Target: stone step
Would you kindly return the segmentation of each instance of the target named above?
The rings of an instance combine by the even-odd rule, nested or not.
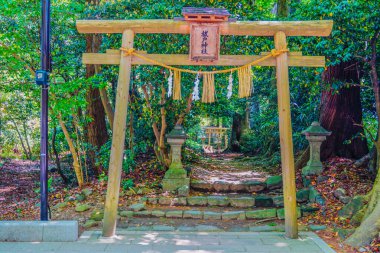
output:
[[[185,210],[177,208],[165,209],[161,209],[153,208],[140,211],[121,211],[119,216],[124,217],[157,218],[178,219],[186,219],[209,220],[244,220],[277,219],[284,220],[284,208],[268,208],[264,209],[242,210],[227,210],[223,209],[215,210],[205,210],[198,208],[196,208]],[[300,207],[297,208],[298,218],[299,218],[303,215]]]
[[[284,201],[282,195],[262,195],[236,195],[232,196],[226,195],[208,195],[200,196],[178,197],[169,197],[165,196],[157,197],[149,197],[142,200],[151,205],[170,206],[206,206],[213,207],[211,206],[222,207],[247,208],[260,207],[284,207]],[[297,192],[297,203],[306,203],[309,199],[309,192],[306,190],[301,190]]]
[[[276,192],[282,191],[282,176],[272,176],[263,181],[255,180],[239,182],[235,182],[221,181],[210,182],[197,179],[192,179],[190,183],[191,188],[195,190],[207,192],[240,192],[253,193],[273,191],[278,191]]]
[[[247,226],[234,226],[228,227],[217,225],[219,226],[211,225],[179,225],[179,226],[163,224],[161,225],[142,225],[137,226],[132,224],[124,224],[118,223],[118,226],[123,228],[118,230],[118,234],[131,233],[142,233],[147,231],[158,232],[216,232],[285,232],[285,226],[282,224],[265,225],[261,225],[247,224]],[[101,236],[101,231],[92,230],[90,231],[86,231],[81,235],[86,237],[86,241],[91,236],[87,235],[94,232],[98,233],[98,236]],[[312,226],[307,226],[299,225],[298,228],[299,231],[314,231]],[[85,239],[80,237],[79,241],[83,241]],[[326,229],[321,226],[320,225],[322,230]]]

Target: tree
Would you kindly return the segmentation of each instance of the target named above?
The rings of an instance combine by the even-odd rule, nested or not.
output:
[[[87,136],[87,140],[90,145],[88,152],[90,163],[90,167],[93,167],[96,175],[101,174],[102,168],[96,162],[96,153],[100,150],[101,146],[105,144],[108,138],[107,129],[105,119],[105,109],[103,106],[102,100],[99,88],[91,85],[87,89],[86,98],[87,104],[86,113],[89,119],[89,121],[86,127]],[[102,40],[102,36],[99,34],[87,34],[86,37],[86,53],[95,53],[99,52]],[[95,75],[98,71],[98,67],[94,65],[86,65],[86,78],[89,78]],[[89,8],[95,8],[99,5],[100,1],[98,0],[85,0]],[[109,122],[111,127],[113,122]],[[106,102],[105,106],[108,104]]]
[[[322,92],[321,104],[320,121],[321,125],[332,133],[321,146],[321,159],[326,160],[327,158],[336,156],[356,159],[360,158],[368,153],[367,139],[363,138],[364,134],[364,129],[357,124],[362,124],[362,107],[360,93],[361,67],[358,62],[352,61],[347,62],[342,62],[336,65],[328,67],[323,74],[323,80],[330,87],[334,85],[345,85],[337,90],[330,88]]]
[[[330,38],[320,39],[316,40],[317,49],[325,52],[329,57],[329,66],[338,66],[336,67],[331,67],[326,74],[334,78],[327,78],[327,80],[334,80],[332,83],[333,88],[347,86],[347,80],[351,85],[353,80],[357,87],[359,84],[363,92],[366,83],[372,83],[375,104],[375,108],[378,125],[377,133],[379,133],[380,107],[380,99],[378,73],[377,51],[379,46],[380,14],[378,1],[344,1],[346,0],[334,1],[332,5],[329,1],[313,1],[301,2],[299,7],[296,12],[299,18],[306,17],[313,19],[324,18],[334,18],[334,29]],[[358,246],[368,244],[377,236],[380,230],[380,206],[379,202],[380,192],[380,173],[378,173],[371,192],[367,196],[369,202],[363,211],[364,217],[362,223],[346,241],[349,245]],[[346,96],[351,97],[352,103],[359,104],[357,88],[351,88],[350,92],[344,91]],[[343,70],[350,69],[348,63],[350,62],[359,68],[359,76],[355,70],[351,72]],[[374,142],[379,156],[379,139],[372,138]],[[351,117],[353,121],[360,121],[360,117],[355,118]],[[350,123],[350,129],[356,129]],[[377,163],[377,170],[379,170],[379,160]],[[337,97],[332,96],[331,100],[337,99]],[[353,92],[357,94],[349,94]]]

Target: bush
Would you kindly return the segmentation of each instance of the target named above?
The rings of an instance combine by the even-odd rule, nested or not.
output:
[[[134,187],[134,183],[132,179],[123,179],[121,185],[122,185],[122,189],[125,191],[130,189],[130,188]]]

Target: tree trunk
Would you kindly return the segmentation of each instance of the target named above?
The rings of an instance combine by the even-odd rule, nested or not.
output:
[[[351,85],[347,88],[343,88],[337,93],[332,90],[322,92],[320,120],[321,125],[332,133],[322,145],[321,150],[321,159],[325,160],[331,157],[336,156],[358,159],[368,153],[368,148],[366,140],[362,138],[364,134],[363,128],[354,124],[362,124],[362,107],[360,97],[360,87]],[[346,62],[335,66],[331,66],[323,73],[323,80],[327,83],[331,83],[338,81],[352,83],[359,83],[360,76],[358,75],[357,64],[353,62]]]
[[[78,186],[81,188],[83,185],[84,181],[82,169],[80,165],[79,158],[79,157],[75,148],[74,143],[71,138],[69,133],[63,121],[60,116],[58,116],[59,122],[69,147],[71,153],[73,158],[73,165],[76,176],[78,182]]]
[[[288,5],[287,0],[278,0],[277,3],[277,17],[280,18],[284,18],[288,16]]]
[[[150,102],[152,96],[154,91],[152,85],[143,85],[142,88],[147,106],[151,113],[152,126],[156,141],[154,145],[154,151],[157,158],[161,164],[168,168],[171,162],[168,149],[166,148],[165,141],[165,135],[167,127],[165,103],[166,103],[166,93],[165,86],[161,85],[160,110],[161,121],[160,124],[156,122],[153,115],[154,115],[152,106]],[[177,125],[182,125],[186,115],[191,111],[192,105],[192,91],[187,98],[187,102],[186,107],[184,111],[180,113],[176,122]]]
[[[23,130],[25,141],[27,145],[29,156],[31,159],[32,157],[32,153],[29,142],[28,137],[26,125],[25,121],[24,120],[22,124],[23,126]]]
[[[244,117],[241,115],[237,113],[234,113],[233,118],[233,120],[231,132],[231,136],[230,145],[231,151],[238,152],[240,152],[240,141],[242,133],[243,127]]]
[[[102,167],[100,165],[96,165],[96,154],[99,150],[102,145],[106,143],[108,137],[105,119],[105,112],[99,90],[99,88],[89,87],[87,91],[86,97],[87,105],[87,116],[92,120],[86,126],[88,142],[91,146],[88,152],[89,158],[89,166],[94,169],[95,175],[99,175],[102,171]],[[86,53],[98,53],[101,44],[102,38],[99,34],[95,35],[91,34],[86,36]],[[92,76],[96,73],[95,65],[86,65],[86,78],[90,78]],[[91,4],[94,1],[90,1]],[[97,1],[94,2],[97,4]]]
[[[67,185],[69,181],[68,180],[68,179],[64,174],[61,167],[60,160],[58,152],[56,148],[56,135],[57,129],[55,125],[53,129],[52,142],[52,148],[55,158],[55,162],[57,167],[57,171],[58,173],[61,177],[65,185]]]
[[[107,94],[107,92],[105,88],[100,88],[99,90],[102,103],[106,113],[109,123],[111,130],[113,129],[114,113],[114,109],[113,109]]]
[[[19,129],[18,128],[17,123],[12,119],[11,118],[12,123],[13,123],[15,128],[20,140],[22,147],[24,151],[24,153],[27,159],[31,159],[29,152],[28,152],[23,140],[22,136]]]
[[[370,66],[370,73],[375,99],[376,105],[375,103],[378,122],[378,126],[377,139],[374,143],[377,151],[376,153],[377,157],[376,161],[377,175],[372,189],[368,196],[371,196],[362,222],[358,228],[355,231],[346,241],[347,244],[357,247],[370,244],[373,239],[379,235],[380,227],[380,201],[379,203],[380,195],[380,173],[378,173],[380,168],[380,122],[380,86],[379,79],[377,71],[377,44],[380,34],[380,29],[378,29],[371,41],[371,58],[368,62]]]

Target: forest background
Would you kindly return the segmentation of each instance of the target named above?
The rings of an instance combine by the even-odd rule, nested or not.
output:
[[[378,78],[379,64],[377,60],[379,46],[380,14],[378,1],[350,0],[297,0],[293,1],[277,0],[208,1],[136,0],[77,0],[52,1],[52,67],[50,87],[49,132],[50,156],[65,183],[82,185],[94,178],[104,178],[107,174],[111,144],[113,113],[118,70],[118,66],[86,66],[81,63],[82,52],[105,52],[106,48],[120,49],[121,35],[79,35],[74,24],[79,19],[151,19],[156,18],[171,19],[181,16],[181,9],[186,6],[227,8],[236,20],[334,20],[334,26],[330,37],[291,37],[288,42],[290,51],[300,51],[305,55],[325,55],[327,68],[290,68],[290,83],[293,136],[296,159],[302,161],[307,155],[307,142],[301,132],[314,121],[318,121],[333,134],[322,146],[322,161],[335,156],[357,159],[367,156],[372,161],[368,167],[368,172],[374,180],[377,174],[376,151],[378,129],[379,97]],[[175,101],[167,97],[167,80],[169,73],[161,67],[137,66],[133,68],[123,170],[127,173],[133,170],[142,157],[150,157],[156,161],[150,164],[158,171],[164,171],[169,165],[169,150],[164,136],[178,123],[182,123],[188,136],[184,157],[188,161],[196,158],[196,153],[201,151],[202,126],[222,126],[230,128],[229,150],[252,156],[265,166],[279,168],[280,160],[275,72],[273,68],[253,67],[254,93],[247,99],[238,99],[236,76],[231,99],[227,98],[228,75],[216,75],[216,102],[211,105],[191,100],[195,76],[183,74],[182,83],[182,101]],[[40,56],[39,45],[40,11],[39,1],[28,1],[9,0],[0,5],[0,156],[7,158],[39,159],[39,108],[40,87],[34,83],[34,73],[39,67]],[[189,36],[181,35],[138,34],[135,41],[135,48],[152,53],[188,53]],[[221,40],[221,54],[257,54],[270,51],[273,47],[273,40],[267,37],[225,36]]]

